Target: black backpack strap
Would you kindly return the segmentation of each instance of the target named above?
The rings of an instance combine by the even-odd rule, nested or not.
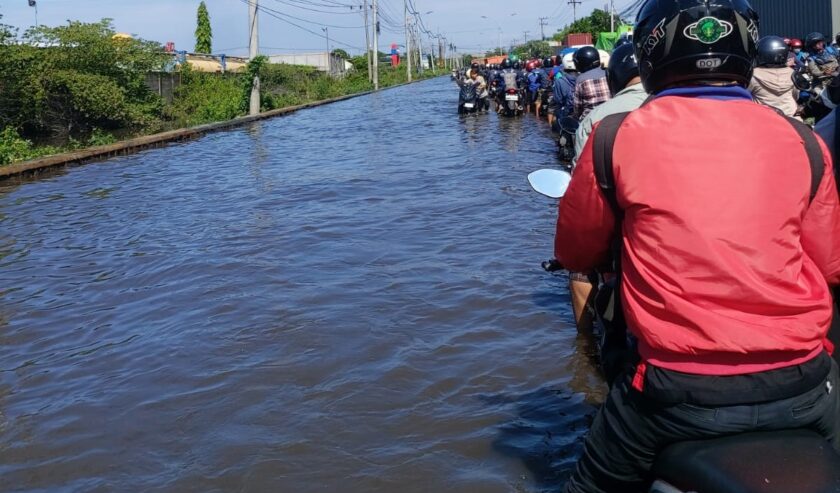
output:
[[[791,126],[796,130],[803,142],[809,160],[811,173],[811,185],[809,199],[809,203],[813,201],[819,189],[825,170],[824,159],[822,149],[816,136],[810,127],[804,123],[794,118],[786,117]]]
[[[838,156],[840,156],[840,121],[837,120],[840,118],[840,107],[834,109],[830,117],[834,119],[834,124],[835,128],[832,145],[833,147],[831,150],[835,165],[834,166],[835,179],[838,184],[838,188],[840,188],[840,170],[837,168],[840,167],[840,162],[838,162]]]
[[[593,141],[593,159],[595,176],[601,189],[610,205],[617,219],[621,219],[622,213],[617,201],[613,165],[613,155],[615,142],[619,129],[630,112],[612,114],[602,120],[591,137]]]

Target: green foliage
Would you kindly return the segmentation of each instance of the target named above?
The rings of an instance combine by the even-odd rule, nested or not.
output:
[[[339,48],[332,50],[332,55],[339,57],[345,60],[349,60],[351,58],[349,54],[344,50]]]
[[[207,54],[212,53],[212,30],[209,13],[206,6],[205,2],[201,0],[197,12],[197,25],[195,33],[196,44],[195,45],[195,52]]]
[[[363,71],[367,74],[368,66],[368,57],[365,55],[362,55],[354,57],[348,59],[353,66],[354,70],[359,71]]]
[[[162,107],[161,101],[147,88],[144,78],[146,73],[161,67],[165,59],[160,44],[136,39],[116,38],[110,20],[104,19],[97,23],[70,22],[66,25],[52,28],[44,26],[28,30],[19,43],[14,36],[0,36],[0,125],[22,129],[24,134],[62,138],[89,133],[93,127],[143,129],[158,118]]]
[[[517,55],[520,59],[524,60],[532,58],[544,58],[552,55],[553,51],[547,42],[540,40],[533,40],[521,45],[514,47],[511,53]]]
[[[141,134],[168,128],[189,126],[232,119],[246,113],[254,74],[259,74],[261,81],[261,106],[263,111],[367,91],[373,88],[367,77],[367,60],[364,56],[351,59],[356,68],[341,78],[333,78],[310,67],[270,64],[264,56],[251,61],[244,73],[206,73],[193,70],[187,65],[181,68],[181,83],[176,90],[173,102],[167,105],[146,86],[145,78],[148,73],[161,70],[169,58],[158,43],[115,36],[110,20],[104,19],[97,23],[70,22],[64,26],[31,28],[21,38],[13,28],[0,24],[0,164],[36,158],[48,154],[115,142],[114,130],[123,135]],[[406,66],[393,68],[385,62],[387,56],[380,52],[380,87],[407,82]],[[35,146],[33,142],[57,142],[60,146]],[[425,76],[435,75],[433,71],[426,71]]]
[[[181,83],[176,91],[173,103],[166,108],[165,115],[178,126],[190,126],[231,119],[244,114],[242,101],[243,95],[243,76],[234,74],[222,74],[198,72],[185,67],[181,74]]]
[[[100,146],[113,144],[117,142],[117,139],[111,134],[104,131],[100,129],[96,128],[91,134],[87,142],[89,146]]]
[[[571,24],[554,34],[553,39],[559,41],[564,40],[569,33],[591,33],[594,41],[601,32],[610,32],[610,13],[604,10],[595,9],[590,16],[582,18]],[[616,17],[616,26],[620,25],[623,21]]]
[[[485,56],[488,57],[499,56],[507,54],[505,51],[498,48],[496,48],[491,51],[486,52]]]
[[[0,165],[6,165],[18,161],[22,161],[60,152],[58,148],[50,146],[34,147],[30,141],[22,138],[14,128],[6,126],[0,134]]]

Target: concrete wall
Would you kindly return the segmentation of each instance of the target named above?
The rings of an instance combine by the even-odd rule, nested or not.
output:
[[[300,65],[313,67],[320,71],[329,73],[335,76],[341,76],[346,73],[348,63],[343,59],[339,57],[330,55],[325,52],[311,53],[291,54],[269,55],[269,63],[281,63],[295,65]]]
[[[161,96],[166,102],[171,103],[174,97],[175,89],[181,84],[181,77],[179,73],[158,72],[146,73],[145,82],[151,91]]]

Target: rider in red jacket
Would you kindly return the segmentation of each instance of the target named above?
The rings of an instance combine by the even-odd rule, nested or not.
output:
[[[820,141],[823,159],[817,191],[812,199],[812,162],[795,125],[771,109],[754,103],[745,88],[750,81],[759,19],[746,0],[649,0],[640,11],[635,31],[636,49],[644,85],[655,98],[625,118],[615,138],[612,166],[617,213],[596,177],[594,138],[588,140],[560,209],[554,255],[566,268],[585,272],[609,263],[616,234],[620,234],[621,266],[620,298],[629,330],[635,340],[639,361],[618,380],[592,426],[585,453],[566,489],[567,493],[634,491],[646,478],[657,453],[670,443],[762,429],[813,428],[838,447],[840,426],[837,367],[828,355],[827,334],[832,315],[831,285],[840,284],[840,205],[829,152]]]

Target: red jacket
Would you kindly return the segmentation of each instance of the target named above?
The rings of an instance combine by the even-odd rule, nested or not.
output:
[[[618,204],[623,211],[622,300],[629,329],[638,339],[642,362],[669,370],[702,375],[740,375],[776,369],[808,362],[824,350],[833,309],[828,284],[840,284],[840,206],[829,153],[821,141],[826,169],[816,198],[809,204],[811,175],[809,161],[800,138],[790,124],[772,110],[747,100],[722,100],[668,96],[658,98],[628,116],[617,136],[614,155],[614,171]],[[574,271],[588,271],[607,262],[616,219],[594,176],[592,138],[583,151],[566,197],[561,200],[554,254],[563,265]]]

